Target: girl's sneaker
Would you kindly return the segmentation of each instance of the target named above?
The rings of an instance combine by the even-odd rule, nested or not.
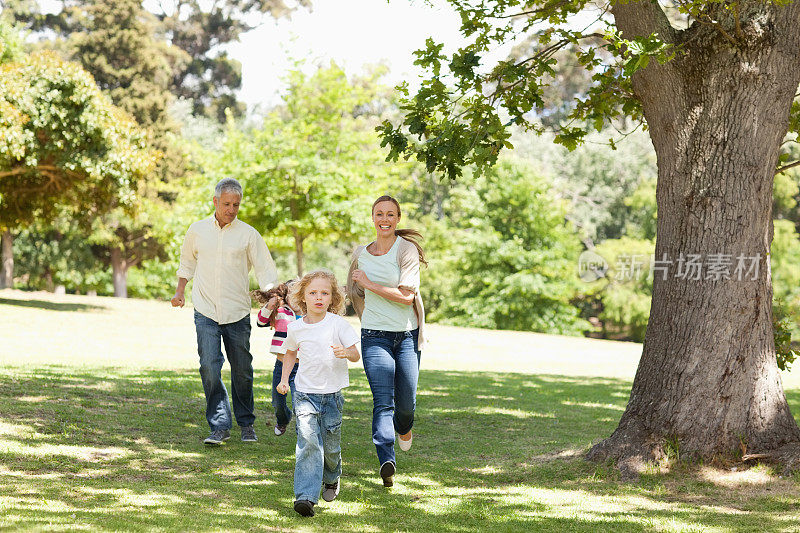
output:
[[[331,484],[325,483],[322,493],[322,497],[326,502],[330,502],[334,500],[338,496],[340,488],[340,483],[338,479],[335,483]]]
[[[274,432],[276,436],[281,436],[286,432],[287,426],[280,426],[276,424],[274,428]]]

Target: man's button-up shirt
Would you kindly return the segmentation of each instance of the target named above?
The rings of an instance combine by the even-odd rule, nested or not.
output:
[[[192,298],[195,310],[220,324],[225,324],[239,321],[250,313],[251,301],[249,294],[249,273],[251,266],[262,291],[271,288],[277,281],[277,269],[262,236],[251,226],[237,219],[222,228],[213,213],[211,217],[195,222],[189,227],[183,243],[177,277],[189,280],[193,279]]]

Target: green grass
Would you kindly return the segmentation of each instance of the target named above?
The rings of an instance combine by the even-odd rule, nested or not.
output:
[[[344,414],[342,491],[337,502],[319,504],[315,518],[303,519],[292,511],[293,430],[278,438],[267,429],[270,361],[264,352],[256,358],[257,444],[240,443],[237,430],[226,446],[206,449],[201,442],[207,434],[202,390],[192,354],[190,315],[167,308],[164,303],[72,298],[49,301],[47,295],[3,291],[0,308],[0,530],[224,530],[393,531],[797,531],[800,514],[799,478],[782,479],[764,465],[744,471],[742,465],[713,466],[678,464],[667,470],[654,468],[635,483],[622,482],[613,466],[586,462],[581,458],[590,445],[613,432],[627,400],[631,380],[623,377],[447,370],[436,350],[423,354],[414,447],[410,453],[398,452],[398,471],[393,489],[382,487],[370,435],[371,397],[362,369],[353,365]],[[42,347],[42,337],[56,344],[50,356],[16,349],[26,344]],[[794,413],[800,412],[800,389],[792,389],[787,393]],[[88,338],[117,337],[118,351]],[[464,359],[484,363],[490,353],[466,353]],[[486,332],[462,329],[461,339],[485,337]],[[33,299],[48,304],[33,306],[7,302]],[[269,335],[253,329],[254,352],[259,339]],[[150,350],[137,358],[129,345]],[[576,365],[593,354],[576,353]]]

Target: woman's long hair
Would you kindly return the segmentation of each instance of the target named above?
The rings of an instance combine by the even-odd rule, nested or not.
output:
[[[423,249],[419,241],[423,239],[422,235],[418,230],[407,228],[402,229],[395,229],[395,235],[403,238],[413,243],[417,249],[419,256],[420,263],[428,266]],[[376,205],[381,202],[388,201],[394,203],[397,209],[398,219],[401,217],[401,211],[399,203],[396,199],[388,195],[383,195],[375,200],[372,206],[372,210],[373,214]]]

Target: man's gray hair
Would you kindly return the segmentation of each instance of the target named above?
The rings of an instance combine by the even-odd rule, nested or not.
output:
[[[243,190],[241,185],[236,179],[232,178],[224,178],[218,182],[215,188],[214,196],[219,199],[222,193],[234,193],[239,195],[240,199],[243,197]]]

